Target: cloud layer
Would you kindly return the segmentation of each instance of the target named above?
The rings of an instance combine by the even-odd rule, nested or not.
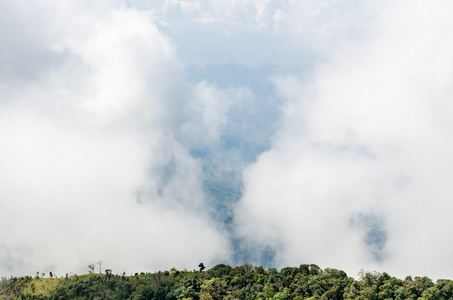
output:
[[[2,43],[2,97],[0,117],[2,146],[0,150],[0,200],[0,257],[5,261],[0,270],[1,274],[47,272],[85,272],[87,263],[102,260],[118,272],[195,266],[200,261],[210,261],[227,255],[228,241],[210,221],[201,183],[201,166],[177,140],[180,129],[187,120],[183,112],[185,87],[173,45],[159,31],[149,15],[111,2],[103,2],[96,7],[83,3],[63,5],[54,1],[43,1],[32,7],[26,3],[2,4],[2,15],[14,17],[4,19],[2,29],[17,28]],[[200,118],[209,118],[208,112],[199,111]],[[215,133],[209,122],[199,126],[207,126]]]
[[[453,53],[451,3],[441,0],[432,2],[344,1],[103,1],[97,2],[40,0],[32,4],[19,1],[0,5],[0,260],[7,262],[0,267],[0,274],[87,272],[86,265],[101,260],[116,272],[132,272],[174,268],[194,268],[201,260],[204,264],[267,261],[278,267],[308,263],[345,269],[351,277],[360,269],[384,271],[403,277],[408,274],[452,278],[449,255],[453,247],[447,231],[451,226],[451,157]],[[257,254],[252,258],[246,248]]]
[[[453,244],[446,233],[453,223],[448,215],[451,211],[451,136],[451,91],[453,58],[451,54],[453,43],[448,33],[452,25],[448,15],[452,8],[449,2],[438,1],[435,6],[417,2],[380,5],[379,16],[362,37],[343,37],[324,63],[317,65],[310,76],[276,76],[273,82],[288,101],[284,108],[284,126],[273,142],[272,150],[260,156],[257,163],[248,169],[245,176],[245,194],[237,211],[240,227],[246,236],[281,249],[277,254],[282,265],[296,265],[302,261],[315,261],[325,266],[335,265],[352,272],[361,268],[385,271],[401,276],[412,274],[435,276],[452,276],[448,263]],[[379,219],[387,237],[384,246],[373,253],[366,242],[366,232],[356,223],[358,216]]]

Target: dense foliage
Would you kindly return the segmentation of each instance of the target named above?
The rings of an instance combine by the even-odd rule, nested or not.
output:
[[[270,268],[254,267],[248,264],[236,267],[220,264],[206,271],[179,271],[173,268],[171,271],[135,274],[135,276],[115,275],[108,269],[105,275],[92,273],[79,276],[75,275],[62,278],[19,277],[3,278],[0,284],[0,299],[146,299],[179,300],[198,299],[202,300],[239,299],[271,299],[276,300],[299,299],[420,299],[453,299],[453,281],[441,279],[434,283],[428,277],[407,277],[403,280],[392,277],[385,273],[362,273],[359,281],[347,276],[345,272],[334,269],[321,269],[316,265],[302,265],[298,267],[287,267],[279,271]],[[204,270],[204,265],[200,263],[200,270]]]

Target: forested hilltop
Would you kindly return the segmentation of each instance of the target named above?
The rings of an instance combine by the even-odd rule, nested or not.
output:
[[[108,268],[104,274],[91,273],[84,275],[74,275],[56,278],[50,271],[48,278],[39,277],[39,273],[35,276],[2,278],[0,285],[0,299],[163,299],[167,300],[178,299],[273,299],[277,300],[296,299],[437,299],[453,299],[453,280],[440,279],[435,283],[427,277],[407,277],[403,280],[391,276],[386,273],[361,273],[359,281],[349,276],[343,271],[328,268],[323,270],[316,265],[303,264],[299,267],[287,267],[280,270],[253,266],[248,264],[236,267],[220,264],[206,271],[202,263],[199,271],[180,271],[173,268],[171,271],[152,273],[142,273],[129,276],[113,274]]]

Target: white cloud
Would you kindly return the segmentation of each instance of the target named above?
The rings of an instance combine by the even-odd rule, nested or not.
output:
[[[217,87],[205,81],[200,81],[193,89],[193,100],[189,102],[185,109],[187,117],[187,121],[182,125],[182,139],[186,141],[192,147],[198,147],[207,146],[210,144],[218,144],[221,131],[226,124],[228,120],[227,114],[229,110],[233,105],[240,106],[243,101],[251,97],[251,93],[248,89],[242,88],[232,88],[224,90]]]
[[[283,27],[282,24],[283,23],[284,23],[287,18],[287,14],[284,13],[283,10],[279,9],[276,9],[274,15],[273,14],[274,29],[278,31]]]
[[[297,265],[303,262],[318,263],[324,267],[333,265],[345,269],[352,275],[361,268],[382,270],[401,277],[410,274],[438,277],[451,276],[449,252],[453,251],[453,243],[446,235],[446,229],[452,226],[449,196],[452,191],[448,180],[451,176],[451,112],[449,100],[452,96],[451,82],[453,78],[451,73],[453,42],[449,37],[451,5],[444,0],[432,4],[407,2],[394,6],[387,3],[381,3],[378,20],[371,19],[365,36],[352,38],[346,31],[336,38],[335,46],[327,54],[328,60],[314,69],[312,77],[281,76],[274,79],[276,86],[288,100],[285,109],[284,127],[276,138],[270,151],[260,156],[256,164],[245,172],[245,193],[237,212],[243,234],[249,238],[279,247],[278,257],[281,265]],[[382,216],[388,239],[382,252],[383,261],[375,261],[363,240],[363,233],[351,224],[351,220],[359,213]]]
[[[41,1],[34,4],[17,2],[2,4],[3,33],[2,50],[7,56],[1,63],[2,94],[0,106],[0,137],[3,145],[0,150],[0,258],[9,262],[0,267],[1,274],[31,274],[52,271],[60,275],[66,272],[86,272],[88,263],[104,260],[104,266],[113,268],[114,272],[166,269],[173,267],[190,268],[202,261],[208,264],[228,255],[228,241],[210,220],[202,189],[201,168],[176,138],[185,118],[182,109],[185,99],[180,67],[172,45],[158,30],[149,14],[106,1],[94,6],[71,2],[64,5],[57,1]]]

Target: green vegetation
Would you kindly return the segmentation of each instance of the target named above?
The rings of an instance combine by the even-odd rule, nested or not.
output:
[[[377,300],[396,299],[453,299],[453,280],[440,279],[435,283],[427,277],[407,277],[403,280],[392,277],[386,273],[360,273],[360,281],[347,276],[345,272],[330,268],[323,270],[313,264],[309,265],[305,264],[298,267],[286,267],[279,271],[270,268],[266,270],[262,267],[254,267],[248,264],[236,267],[221,264],[203,272],[204,265],[200,263],[200,271],[179,271],[174,268],[164,272],[135,274],[134,276],[114,275],[110,269],[105,269],[106,275],[94,273],[91,264],[89,274],[79,276],[75,275],[62,278],[40,278],[39,274],[34,278],[29,276],[5,278],[0,282],[0,299],[146,299],[179,300],[262,299],[282,300],[297,299],[373,299]]]

